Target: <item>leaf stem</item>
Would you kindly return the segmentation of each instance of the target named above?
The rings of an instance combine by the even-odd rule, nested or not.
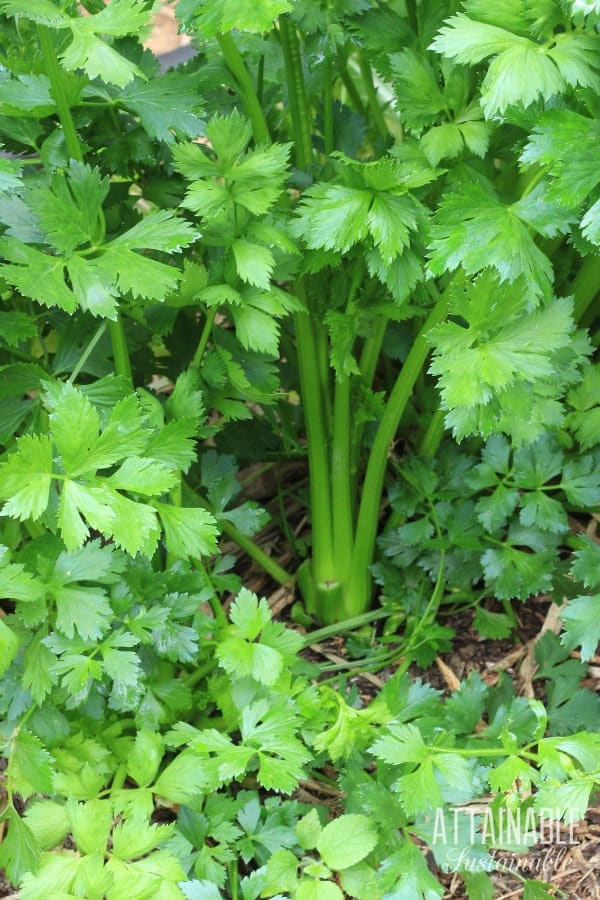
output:
[[[421,442],[419,449],[419,455],[427,459],[433,459],[437,452],[445,431],[444,411],[438,407],[431,416],[426,430]]]
[[[256,92],[253,81],[232,35],[230,32],[216,35],[218,42],[228,67],[237,80],[240,95],[244,109],[251,123],[255,140],[259,144],[267,144],[272,142],[264,113]]]
[[[346,600],[346,613],[350,616],[358,614],[368,607],[371,593],[369,569],[374,553],[380,504],[389,449],[411,395],[413,388],[429,352],[426,334],[447,315],[448,299],[445,291],[439,298],[419,332],[393,387],[377,430],[367,467],[358,516],[353,557]]]
[[[350,464],[350,407],[351,383],[350,376],[344,376],[336,379],[334,391],[334,414],[332,440],[331,467],[332,492],[331,497],[333,525],[333,541],[336,567],[338,572],[346,574],[350,567],[353,543],[352,502],[352,482]]]
[[[312,644],[328,639],[341,633],[345,634],[370,623],[390,616],[389,610],[385,609],[377,609],[340,622],[334,623],[312,631],[306,634],[303,639],[303,647],[308,647]]]
[[[216,306],[209,310],[206,316],[203,328],[197,348],[190,364],[191,367],[198,368],[200,367],[205,350],[212,330],[218,307]]]
[[[307,438],[311,516],[313,533],[313,574],[316,581],[321,583],[337,581],[334,559],[331,502],[331,488],[329,472],[328,443],[325,426],[319,374],[315,365],[316,353],[315,338],[311,321],[308,313],[295,313],[294,320],[296,334],[301,393]],[[300,279],[297,283],[296,294],[306,303],[305,285]]]
[[[333,75],[331,55],[329,50],[327,50],[323,67],[323,124],[324,146],[326,156],[330,156],[335,147],[334,140],[333,99]]]
[[[574,298],[574,320],[579,323],[598,292],[600,288],[600,255],[589,255],[582,263],[577,274],[572,283],[571,288]]]
[[[52,94],[56,103],[59,119],[64,133],[67,150],[71,158],[83,162],[83,151],[76,131],[67,96],[63,88],[62,74],[59,65],[50,27],[40,24],[36,27],[47,75],[50,81]]]
[[[127,343],[121,314],[119,314],[116,321],[109,321],[108,325],[112,348],[114,365],[116,374],[126,378],[131,385],[133,384],[132,372]]]
[[[218,522],[219,528],[257,563],[268,574],[280,585],[292,584],[295,578],[289,573],[250,538],[245,535],[235,526],[230,522],[219,517]]]
[[[299,169],[307,172],[312,161],[313,152],[312,139],[312,122],[310,114],[302,66],[302,62],[297,31],[287,15],[279,17],[279,30],[282,46],[288,91],[293,136],[295,145],[296,163]]]
[[[385,141],[389,138],[389,131],[380,104],[378,95],[375,86],[371,67],[363,51],[360,51],[358,58],[359,65],[368,103],[375,128],[381,138]]]
[[[106,331],[107,326],[107,322],[103,321],[100,325],[88,343],[80,358],[68,379],[68,383],[73,384],[95,347]]]

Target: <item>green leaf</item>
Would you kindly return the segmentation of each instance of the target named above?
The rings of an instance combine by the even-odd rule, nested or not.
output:
[[[175,507],[162,503],[156,505],[165,533],[165,540],[168,552],[177,558],[184,559],[189,557],[196,558],[214,553],[216,548],[217,527],[213,516],[204,509]]]
[[[132,651],[122,650],[110,647],[102,650],[103,663],[105,674],[115,681],[125,685],[136,685],[139,681],[142,673],[139,655]]]
[[[101,278],[110,282],[116,279],[119,290],[124,294],[131,292],[134,296],[162,301],[174,291],[182,273],[174,267],[142,255],[125,247],[108,244],[104,254],[95,261]]]
[[[54,176],[49,185],[33,187],[26,196],[41,229],[52,246],[67,257],[71,256],[76,247],[92,243],[99,237],[98,226],[98,219],[102,205],[109,191],[109,182],[107,177],[103,178],[99,170],[76,160],[71,160],[66,175]]]
[[[386,862],[386,868],[381,879],[386,890],[389,890],[394,900],[435,900],[444,893],[444,889],[432,874],[422,853],[411,841],[406,841],[400,849],[389,856]]]
[[[425,761],[428,755],[428,751],[418,728],[410,723],[400,725],[391,725],[387,727],[388,734],[378,738],[371,748],[371,753],[388,764],[397,765],[409,762],[416,763]]]
[[[236,239],[232,244],[232,250],[238,275],[243,281],[252,285],[266,290],[269,288],[271,275],[274,267],[274,258],[269,248],[241,239]]]
[[[133,748],[127,759],[127,773],[136,782],[139,787],[148,787],[156,777],[164,752],[163,739],[159,733],[143,728],[137,732]]]
[[[136,35],[148,24],[149,14],[143,0],[116,0],[96,14],[72,18],[69,23],[74,39],[61,54],[62,64],[69,70],[83,69],[91,80],[101,78],[104,82],[122,87],[132,80],[135,76],[144,77],[139,68],[97,35],[117,37],[131,34]]]
[[[315,880],[302,880],[295,894],[295,900],[343,900],[343,895],[339,887],[331,881]]]
[[[294,893],[298,885],[298,879],[297,872],[299,863],[298,859],[291,851],[284,849],[276,850],[269,858],[266,871],[267,887],[263,890],[268,890],[269,894],[284,891],[288,893]]]
[[[104,855],[113,823],[112,803],[108,800],[95,799],[82,803],[72,800],[67,801],[66,810],[72,835],[79,851],[85,854],[92,854],[99,852]]]
[[[194,438],[198,428],[198,420],[194,418],[182,418],[166,423],[155,435],[148,444],[145,451],[145,456],[162,464],[167,467],[187,472],[190,466],[196,459],[196,448]]]
[[[589,365],[584,368],[582,382],[570,391],[567,398],[569,404],[574,410],[567,415],[566,424],[574,433],[583,450],[589,449],[598,443],[600,432],[600,365]]]
[[[295,224],[296,232],[304,238],[309,248],[335,250],[344,253],[368,235],[367,216],[371,205],[372,195],[369,191],[345,187],[343,185],[317,184],[309,189],[304,195],[298,209],[298,218]]]
[[[2,815],[2,818],[8,821],[8,831],[0,845],[0,868],[4,869],[10,881],[15,884],[19,883],[25,874],[29,872],[36,872],[38,868],[40,859],[40,850],[39,845],[28,825],[22,820],[12,806],[9,806]]]
[[[555,34],[551,43],[539,44],[524,36],[493,25],[471,19],[462,12],[447,20],[430,47],[459,63],[474,65],[489,57],[494,56],[481,85],[481,104],[487,118],[504,113],[508,106],[519,104],[526,107],[540,99],[549,100],[558,94],[564,93],[568,86],[591,86],[597,83],[598,63],[597,55],[598,43],[591,34],[577,33]]]
[[[2,266],[2,275],[7,282],[15,287],[25,296],[37,301],[45,306],[57,306],[67,312],[73,312],[77,304],[77,297],[67,286],[64,279],[64,271],[65,261],[60,257],[51,256],[21,242],[15,238],[3,236],[0,240],[0,253],[10,262]]]
[[[523,900],[552,900],[556,897],[555,890],[555,886],[549,883],[542,882],[538,880],[533,880],[527,879],[524,883]]]
[[[275,19],[280,15],[292,9],[289,0],[257,0],[251,3],[246,0],[240,3],[235,0],[185,0],[179,12],[184,21],[192,23],[199,28],[205,37],[214,37],[218,33],[226,33],[233,30],[260,33],[272,30]]]
[[[454,271],[460,264],[467,274],[473,274],[492,266],[502,281],[514,282],[521,275],[535,295],[547,295],[553,276],[551,264],[535,243],[530,233],[526,213],[519,204],[508,205],[499,200],[491,189],[475,183],[465,185],[457,192],[446,195],[442,200],[433,218],[430,248],[430,269],[437,276],[446,271]],[[564,215],[560,227],[562,232],[568,230],[568,216]],[[537,219],[533,225],[539,230],[547,227]]]
[[[93,315],[116,320],[118,311],[117,296],[116,288],[109,282],[93,263],[76,255],[70,258],[66,264],[73,291],[79,302],[81,308],[88,311]]]
[[[19,640],[16,634],[4,622],[0,617],[0,675],[3,675],[10,666],[17,654],[19,646]]]
[[[254,640],[265,626],[271,621],[272,614],[267,602],[263,597],[260,601],[253,592],[243,588],[231,606],[230,613],[230,619],[237,629],[236,633],[250,641]]]
[[[124,490],[148,496],[153,496],[167,493],[173,488],[177,481],[177,475],[161,463],[154,460],[135,457],[129,457],[122,464],[116,472],[107,479],[106,483],[112,488],[119,490]]]
[[[34,323],[29,316],[24,313],[4,311],[0,311],[0,336],[6,343],[9,347],[18,347],[18,344],[35,336],[37,332]]]
[[[12,740],[11,746],[10,767],[9,776],[12,789],[26,799],[36,793],[48,793],[52,792],[53,774],[51,765],[52,757],[43,747],[39,739],[28,731],[21,729]]]
[[[202,106],[196,77],[176,72],[170,72],[160,77],[155,77],[146,83],[137,79],[125,86],[118,95],[118,102],[139,116],[143,127],[150,136],[158,140],[173,143],[176,133],[195,138],[201,133],[202,123],[197,112]]]
[[[0,592],[4,598],[14,601],[36,602],[44,596],[46,587],[20,564],[9,563],[10,558],[7,549],[0,546]]]
[[[9,455],[0,468],[0,499],[5,501],[2,513],[22,521],[28,518],[39,519],[45,511],[48,505],[52,474],[52,445],[48,435],[31,435],[18,438],[16,445],[16,451]]]
[[[594,587],[600,583],[600,545],[599,545],[586,536],[582,536],[577,539],[578,543],[570,573],[576,578],[583,582],[586,588],[590,588]]]
[[[97,444],[100,428],[100,420],[98,412],[84,394],[72,385],[67,383],[61,386],[59,402],[50,414],[50,420],[53,440],[62,457],[66,473],[76,476],[90,468],[88,460],[89,453]]]
[[[175,803],[190,804],[196,800],[199,795],[203,794],[208,783],[207,774],[203,765],[196,752],[189,750],[184,750],[163,770],[154,785],[153,792],[160,797],[163,797]]]
[[[473,621],[473,626],[481,637],[485,639],[492,639],[496,640],[505,638],[509,636],[513,630],[514,624],[510,617],[504,613],[500,613],[488,610],[482,606],[478,606]]]
[[[112,851],[118,859],[129,860],[144,856],[168,839],[174,831],[175,823],[168,825],[160,825],[148,824],[139,819],[131,818],[115,826],[112,833]]]
[[[35,801],[28,806],[24,816],[25,821],[42,850],[52,849],[61,844],[69,830],[69,823],[64,804],[45,799],[43,800]]]
[[[311,850],[316,848],[322,830],[322,826],[316,809],[314,808],[299,819],[295,827],[295,833],[300,847],[304,850]]]
[[[172,210],[155,210],[142,217],[134,226],[111,241],[108,247],[112,249],[116,247],[134,250],[146,250],[151,249],[166,253],[178,252],[192,243],[199,236],[188,221],[182,218],[176,217]]]
[[[364,863],[359,863],[343,871],[340,882],[345,894],[357,900],[372,900],[379,897],[381,893],[378,884],[375,870],[370,866]]]
[[[566,463],[563,470],[561,482],[561,487],[570,503],[577,507],[584,508],[594,507],[600,503],[600,480],[593,456],[583,456],[572,460]]]
[[[113,612],[105,594],[96,588],[74,587],[68,587],[62,585],[56,591],[55,596],[57,611],[56,627],[69,637],[73,637],[75,629],[83,639],[97,641],[106,633],[113,619]]]
[[[600,173],[594,163],[594,149],[600,136],[600,123],[594,118],[590,118],[567,108],[546,110],[532,130],[520,160],[527,166],[542,165],[551,175],[550,199],[568,207],[577,209],[600,182]]]
[[[595,653],[600,639],[600,593],[589,596],[580,596],[573,598],[561,612],[560,616],[565,624],[565,630],[561,642],[570,648],[581,646],[581,657],[583,661],[589,661]]]
[[[347,814],[339,817],[326,825],[321,832],[317,844],[317,849],[325,863],[334,870],[344,870],[362,861],[376,847],[379,837],[374,823],[364,815],[356,814]]]
[[[575,376],[571,364],[583,365],[584,359],[574,347],[571,300],[553,300],[539,310],[530,313],[525,307],[529,293],[521,293],[517,285],[501,285],[488,271],[463,291],[456,291],[450,310],[468,324],[466,328],[457,321],[449,321],[434,328],[427,337],[435,346],[430,372],[440,376],[439,383],[444,407],[450,410],[445,422],[459,439],[472,432],[487,436],[500,430],[512,435],[516,443],[529,444],[547,430],[548,426],[562,422],[561,392],[556,388],[563,377],[568,382]],[[540,398],[535,414],[526,415],[525,409],[533,403],[533,397]],[[572,349],[576,354],[565,368],[566,356]]]

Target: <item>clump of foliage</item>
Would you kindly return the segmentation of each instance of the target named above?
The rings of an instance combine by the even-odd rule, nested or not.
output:
[[[592,538],[574,537],[570,523],[600,506],[600,435],[598,347],[600,11],[597,3],[572,0],[488,4],[475,0],[179,0],[175,13],[197,48],[195,59],[167,74],[144,46],[153,10],[147,1],[0,0],[0,256],[0,497],[1,501],[0,738],[6,763],[0,864],[23,897],[154,898],[435,898],[443,893],[414,840],[429,844],[441,869],[462,871],[471,898],[489,898],[496,840],[487,829],[435,839],[455,808],[485,797],[494,822],[510,810],[574,821],[583,816],[599,780],[598,698],[579,686],[598,641],[600,554]],[[515,628],[514,602],[542,592],[564,599],[562,637],[544,636],[536,650],[547,703],[517,697],[506,677],[493,689],[473,674],[447,699],[405,673],[413,659],[424,667],[453,637],[439,616],[444,607],[471,608],[480,635],[505,638]],[[288,572],[253,539],[269,517],[256,503],[240,500],[238,465],[307,460],[310,548],[295,572]],[[403,657],[397,672],[368,706],[343,676],[334,688],[301,653],[317,637],[351,630],[385,614],[392,651],[373,653],[354,637],[358,669]],[[273,620],[267,603],[245,589],[219,544],[221,534],[237,543],[279,584],[296,582],[309,616],[325,628],[307,637]],[[309,808],[292,795],[308,777],[339,791],[337,809]],[[524,896],[550,896],[542,884],[528,882]],[[368,612],[376,594],[385,611]]]

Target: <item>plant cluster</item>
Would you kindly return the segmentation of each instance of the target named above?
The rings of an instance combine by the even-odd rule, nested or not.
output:
[[[600,5],[588,0],[178,0],[176,15],[198,50],[193,60],[165,74],[143,43],[151,29],[152,0],[0,0],[0,501],[0,742],[4,760],[0,863],[24,900],[284,897],[296,900],[432,900],[444,893],[417,844],[429,846],[441,870],[462,872],[469,897],[488,900],[502,816],[517,809],[534,826],[548,812],[568,823],[582,818],[600,781],[599,698],[580,684],[599,639],[600,551],[592,533],[575,536],[600,506],[600,365],[596,362],[600,273]],[[474,626],[483,637],[506,638],[517,624],[515,603],[542,592],[562,603],[563,635],[545,635],[535,649],[545,701],[518,697],[508,677],[492,688],[472,673],[448,699],[406,673],[412,661],[424,667],[453,640],[443,611],[474,609]],[[256,540],[269,513],[241,495],[238,466],[305,461],[310,536],[291,547],[297,564],[288,572]],[[245,587],[219,538],[235,542],[278,584],[296,584],[304,605],[299,619],[324,626],[306,636],[273,619],[269,605]],[[348,671],[403,661],[370,704],[344,674],[331,679],[302,652],[316,640],[342,632],[348,637]],[[472,831],[450,827],[455,810],[486,803]],[[331,807],[304,803],[302,791],[311,782],[330,792]],[[527,899],[550,897],[551,886],[525,879]],[[374,650],[368,626],[385,617],[381,643]],[[293,538],[282,501],[281,531]]]

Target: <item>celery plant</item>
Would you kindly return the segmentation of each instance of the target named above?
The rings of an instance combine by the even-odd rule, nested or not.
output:
[[[576,196],[561,194],[556,184],[556,156],[543,141],[543,104],[557,98],[572,105],[578,85],[590,86],[597,76],[595,14],[549,10],[536,22],[527,11],[488,13],[474,1],[439,29],[456,4],[296,3],[262,3],[250,13],[243,3],[234,14],[227,4],[188,0],[178,6],[185,25],[206,41],[216,37],[258,147],[292,139],[295,168],[292,181],[302,192],[295,210],[280,202],[279,223],[287,219],[287,232],[301,258],[279,238],[287,289],[301,304],[294,312],[295,345],[305,423],[310,479],[312,554],[297,575],[308,609],[324,622],[359,615],[372,600],[371,575],[389,455],[396,439],[409,451],[433,457],[447,425],[457,438],[503,432],[520,442],[532,442],[549,426],[560,427],[564,391],[577,380],[589,348],[574,336],[576,323],[596,294],[598,259],[594,251],[594,207],[587,213],[577,250],[566,249],[565,236],[577,230],[576,208],[596,182],[593,177]],[[382,384],[379,363],[399,330],[412,343],[392,381]],[[235,42],[262,49],[268,73],[261,104],[251,58],[247,65]],[[511,53],[522,68],[533,51],[542,60],[539,72],[520,83],[512,71]],[[568,254],[558,276],[558,294],[575,294],[575,313],[565,299],[553,299],[554,254]],[[441,399],[437,401],[428,386],[429,350],[437,351],[430,371],[440,376]],[[582,97],[578,125],[586,135],[593,126]],[[354,146],[348,141],[350,122],[362,132]],[[209,221],[200,193],[192,208]],[[488,72],[472,69],[488,57],[494,60]],[[252,281],[238,264],[234,279]],[[266,285],[273,274],[273,264],[261,274]],[[416,424],[423,438],[410,438]],[[518,154],[529,133],[531,142]]]

